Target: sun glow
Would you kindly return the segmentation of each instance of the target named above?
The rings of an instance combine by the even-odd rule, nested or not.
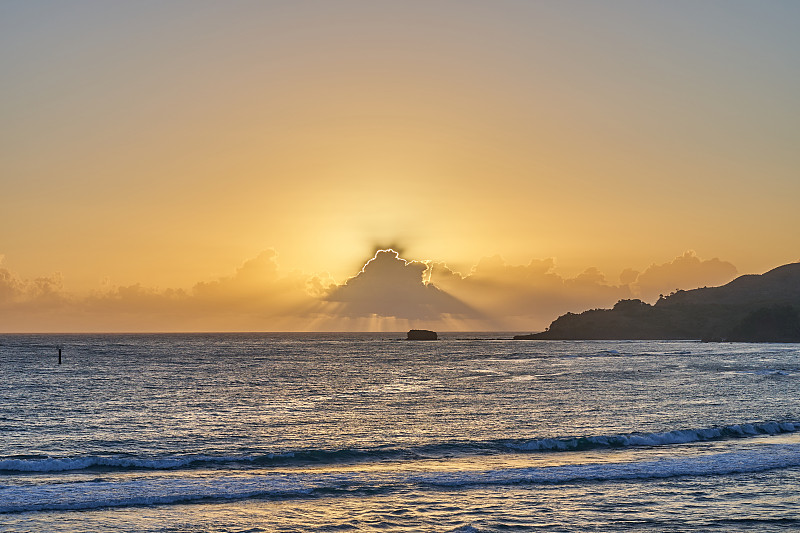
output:
[[[608,304],[613,297],[649,296],[667,281],[652,266],[670,264],[671,289],[738,273],[760,273],[797,259],[798,234],[780,229],[800,227],[797,134],[799,70],[794,68],[800,35],[791,24],[799,9],[788,2],[765,9],[581,3],[581,9],[540,3],[408,3],[252,3],[176,2],[106,6],[86,1],[42,8],[31,2],[0,2],[0,64],[3,68],[0,213],[1,247],[0,308],[7,328],[306,329],[318,320],[334,328],[375,327],[370,316],[474,321],[501,316],[506,328],[545,326],[555,313]],[[328,294],[364,272],[365,260],[388,248],[399,253],[406,291],[392,297],[418,296],[394,309],[352,288],[336,294],[350,299],[328,317]],[[277,254],[259,266],[272,271],[257,283],[236,269],[271,248]],[[717,258],[728,266],[671,264],[689,248],[704,262]],[[557,257],[549,272],[531,265]],[[366,283],[390,291],[370,276]]]

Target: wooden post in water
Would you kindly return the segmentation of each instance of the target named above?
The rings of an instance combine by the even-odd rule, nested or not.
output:
[[[62,363],[62,350],[59,346],[58,351],[58,364],[61,365]]]

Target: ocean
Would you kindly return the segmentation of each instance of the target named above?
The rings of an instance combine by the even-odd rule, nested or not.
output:
[[[483,531],[800,531],[800,345],[638,341],[512,341],[507,333],[443,333],[438,341],[409,342],[404,333],[354,334],[0,335],[0,532],[73,532]]]

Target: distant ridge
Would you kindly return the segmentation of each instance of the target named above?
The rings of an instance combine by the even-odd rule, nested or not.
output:
[[[749,342],[800,342],[800,263],[792,263],[775,268],[761,275],[742,275],[724,286],[679,291],[659,299],[653,306],[639,300],[621,300],[611,309],[598,309],[585,311],[579,314],[568,313],[557,318],[545,332],[514,336],[519,340],[595,340],[678,339],[731,340]]]

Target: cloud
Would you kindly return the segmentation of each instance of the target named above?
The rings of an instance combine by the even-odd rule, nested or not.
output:
[[[135,285],[120,287],[96,295],[83,302],[83,308],[96,314],[102,312],[114,316],[132,315],[153,324],[156,329],[162,329],[159,324],[170,324],[170,329],[195,330],[251,331],[293,329],[298,328],[298,319],[318,303],[308,291],[309,277],[296,272],[282,272],[277,261],[278,254],[271,248],[262,252],[255,258],[245,261],[232,275],[197,283],[188,290],[176,289],[161,290]]]
[[[0,306],[6,306],[14,304],[23,304],[27,306],[39,306],[60,302],[64,299],[63,288],[63,276],[58,272],[46,277],[39,277],[31,279],[25,279],[17,276],[5,268],[0,268]]]
[[[269,248],[235,268],[230,275],[199,282],[185,289],[175,288],[160,289],[139,284],[108,287],[85,296],[66,293],[60,273],[28,280],[0,267],[0,331],[374,331],[402,331],[415,327],[444,330],[499,330],[534,331],[543,329],[564,312],[611,306],[619,299],[637,297],[653,300],[661,293],[705,285],[720,285],[736,275],[734,265],[717,259],[701,260],[691,251],[667,263],[650,266],[641,273],[629,268],[622,272],[619,284],[611,284],[600,270],[591,266],[572,278],[558,274],[554,258],[534,259],[524,265],[511,265],[498,255],[482,258],[464,275],[437,261],[407,261],[394,249],[378,250],[353,277],[338,285],[326,274],[310,275],[281,269],[276,251]]]
[[[620,275],[620,284],[611,284],[599,269],[591,266],[575,277],[564,277],[555,271],[555,259],[533,259],[526,265],[510,265],[498,255],[481,259],[467,275],[461,275],[438,263],[433,264],[430,278],[433,283],[469,304],[496,318],[505,328],[538,330],[546,328],[552,320],[568,311],[579,312],[587,309],[610,307],[620,299],[639,297],[648,301],[655,301],[660,293],[666,294],[679,288],[686,289],[724,284],[736,276],[736,268],[732,264],[718,259],[702,260],[690,251],[670,262],[651,266],[641,273],[632,269],[625,269]]]
[[[282,273],[279,267],[275,250],[270,249],[261,252],[258,256],[243,263],[232,276],[219,278],[213,281],[196,283],[191,291],[192,299],[197,305],[219,309],[227,308],[260,313],[270,315],[287,311],[296,306],[311,302],[311,296],[308,292],[308,277],[298,273]]]
[[[630,285],[634,283],[639,276],[640,272],[630,268],[625,268],[621,273],[619,277],[620,281],[623,285]]]
[[[325,298],[326,301],[339,304],[336,308],[336,314],[351,317],[390,317],[409,320],[438,320],[444,315],[460,316],[466,318],[477,318],[479,314],[461,301],[430,283],[424,283],[424,275],[428,269],[428,264],[416,261],[407,261],[401,258],[398,252],[390,249],[377,251],[374,257],[367,262],[359,273],[342,284],[331,289]]]
[[[22,292],[21,282],[12,274],[6,269],[0,267],[0,304],[10,303],[15,300]]]
[[[678,289],[686,290],[706,286],[717,286],[725,284],[735,278],[737,274],[737,269],[733,264],[715,258],[708,260],[702,260],[696,256],[695,251],[689,250],[682,255],[669,262],[658,265],[652,264],[631,282],[633,271],[624,271],[620,278],[628,281],[635,295],[648,302],[654,302],[661,293],[665,295]]]
[[[56,318],[69,315],[71,303],[69,296],[63,291],[63,279],[60,273],[29,279],[16,275],[5,268],[0,268],[0,331],[16,332],[41,331],[37,324]]]
[[[542,330],[556,317],[569,311],[581,311],[588,308],[612,306],[617,300],[630,297],[630,289],[626,286],[615,286],[607,283],[604,275],[596,268],[592,267],[573,278],[565,278],[555,272],[555,259],[532,259],[527,265],[513,265],[506,263],[500,255],[482,258],[467,275],[460,275],[439,262],[432,265],[431,281],[468,304],[482,310],[504,329],[521,330]]]
[[[111,287],[86,295],[69,294],[63,291],[60,275],[30,280],[21,279],[5,269],[0,269],[0,329],[7,331],[249,331],[302,329],[302,318],[320,304],[309,292],[309,282],[321,287],[325,281],[317,277],[311,278],[295,272],[281,273],[274,250],[267,250],[245,262],[230,276],[198,283],[188,290],[171,288],[161,289],[137,284]]]

